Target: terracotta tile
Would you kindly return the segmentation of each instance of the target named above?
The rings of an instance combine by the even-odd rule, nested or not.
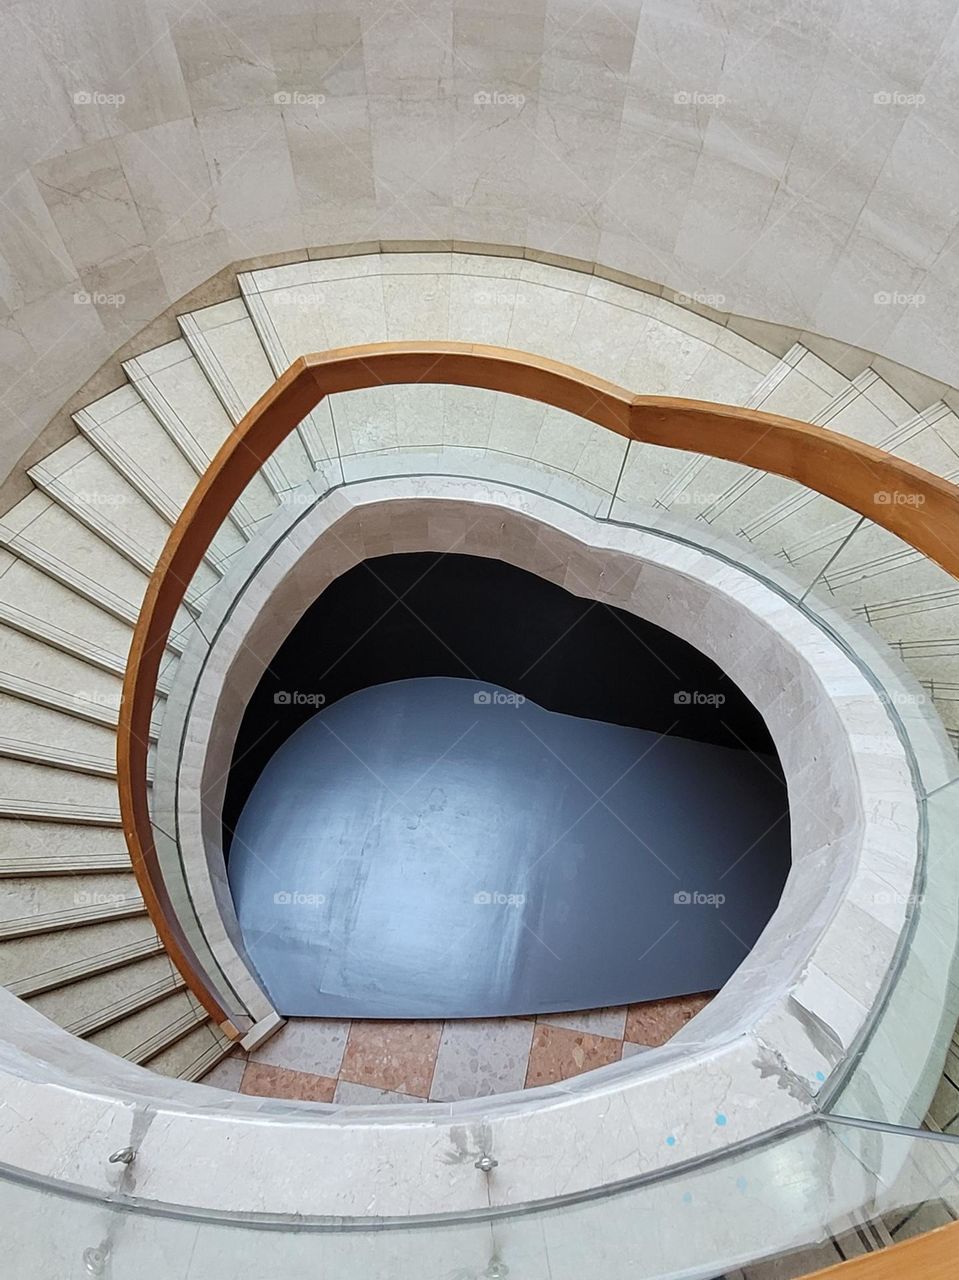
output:
[[[622,1041],[608,1037],[592,1035],[546,1024],[537,1024],[533,1038],[526,1082],[526,1088],[553,1083],[619,1060],[622,1052]]]
[[[651,1047],[663,1045],[711,1001],[714,993],[706,993],[638,1004],[629,1006],[624,1036],[625,1040]]]
[[[443,1025],[441,1021],[392,1022],[388,1021],[353,1021],[340,1072],[341,1079],[385,1090],[428,1097]]]
[[[324,1102],[332,1102],[337,1080],[304,1072],[251,1061],[247,1064],[240,1089],[242,1094],[279,1098]]]

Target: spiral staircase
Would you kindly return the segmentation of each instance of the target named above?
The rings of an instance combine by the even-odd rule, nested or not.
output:
[[[180,337],[125,362],[126,383],[75,414],[76,435],[29,469],[33,490],[0,517],[0,796],[0,873],[4,880],[0,975],[7,988],[73,1034],[160,1074],[199,1081],[233,1046],[191,993],[160,942],[137,888],[121,827],[116,780],[115,735],[125,663],[141,600],[170,529],[208,463],[249,408],[298,354],[356,343],[423,339],[492,342],[567,362],[643,393],[693,397],[781,413],[866,441],[949,479],[959,478],[959,417],[944,401],[915,404],[868,365],[847,377],[814,351],[769,332],[765,347],[690,307],[595,274],[510,256],[411,251],[304,261],[238,275],[238,296],[179,317]],[[189,590],[166,652],[150,736],[156,740],[180,652],[231,558],[303,483],[335,484],[356,473],[385,474],[412,458],[443,457],[450,473],[483,476],[484,458],[493,452],[537,468],[558,491],[574,490],[605,517],[659,508],[730,535],[814,592],[870,623],[913,671],[955,739],[959,733],[959,589],[945,572],[898,539],[809,489],[743,465],[639,444],[630,448],[560,411],[473,389],[413,387],[332,396],[264,464],[224,524]],[[959,1093],[948,1068],[928,1122],[944,1131],[957,1126]]]

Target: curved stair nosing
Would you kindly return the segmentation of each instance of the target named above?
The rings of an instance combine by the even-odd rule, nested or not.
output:
[[[219,1044],[215,1043],[208,1050],[192,1063],[188,1071],[181,1073],[180,1078],[192,1081],[199,1081],[214,1067],[231,1053],[235,1047],[235,1041],[226,1041]]]
[[[26,978],[7,984],[9,990],[21,999],[27,999],[124,966],[128,964],[164,953],[164,948],[158,936],[154,935],[147,939],[86,957]]]
[[[0,736],[0,758],[13,759],[97,777],[116,777],[115,757],[105,758],[66,748],[59,748]]]
[[[202,477],[212,460],[202,449],[178,414],[163,396],[156,386],[151,375],[141,368],[138,358],[123,362],[123,369],[132,386],[198,477]],[[249,537],[248,531],[256,526],[259,518],[254,516],[241,499],[236,502],[231,512],[245,539]],[[264,476],[270,492],[276,501],[277,495]]]
[[[118,722],[118,709],[111,705],[97,703],[73,697],[61,691],[24,678],[0,671],[0,692],[107,728],[116,729]],[[150,739],[155,742],[159,733],[161,716],[155,715],[150,726]]]
[[[125,897],[119,901],[65,909],[60,911],[38,914],[0,922],[0,941],[56,932],[93,924],[146,914],[146,906],[141,897]]]
[[[13,878],[73,875],[118,872],[128,872],[132,869],[129,855],[124,851],[115,853],[108,853],[31,855],[0,857],[0,878]]]
[[[62,477],[54,475],[42,461],[29,468],[28,474],[42,492],[86,528],[98,537],[149,579],[155,566],[156,557],[152,555],[101,511],[92,512],[86,503],[79,501]],[[196,607],[203,592],[191,583],[184,597],[186,605]],[[210,555],[204,555],[203,562],[217,577],[222,576],[222,567]]]
[[[62,804],[52,800],[40,801],[4,797],[0,799],[0,818],[44,821],[82,826],[96,826],[119,829],[122,825],[119,808],[109,810],[90,805]]]
[[[192,1010],[178,1018],[135,1047],[126,1055],[127,1059],[137,1065],[144,1066],[153,1058],[172,1046],[199,1027],[205,1025],[212,1025],[211,1019],[202,1010],[198,1013]]]
[[[188,313],[177,318],[184,339],[233,425],[237,425],[245,415],[248,408],[240,398],[193,313]],[[261,462],[260,471],[278,501],[297,486],[286,474],[279,459],[274,455]],[[297,429],[294,435],[299,439],[308,460],[312,463],[311,454]],[[237,300],[246,305],[241,295]],[[264,351],[264,359],[269,360]]]
[[[174,971],[170,974],[94,1013],[64,1025],[64,1030],[81,1038],[85,1038],[153,1005],[168,996],[185,989],[186,983],[180,974]]]
[[[103,430],[103,424],[95,420],[88,410],[84,409],[73,415],[73,419],[80,431],[93,447],[130,485],[151,508],[171,527],[179,516],[180,510],[175,501],[148,475],[135,462],[125,450]],[[218,555],[215,546],[211,546],[211,551],[207,558],[212,568],[222,575],[222,557]],[[249,536],[231,512],[226,519],[235,530],[241,541],[247,541]],[[142,399],[140,390],[131,384],[132,392]],[[156,427],[166,435],[162,423],[158,422]],[[173,439],[173,444],[179,449],[178,443]]]
[[[69,656],[74,657],[98,669],[122,679],[125,675],[126,665],[125,659],[108,650],[58,627],[52,623],[34,616],[8,602],[0,600],[0,623],[24,635],[37,640]],[[169,692],[172,682],[169,671],[163,670],[157,682],[158,692],[165,694]]]
[[[140,607],[115,594],[104,585],[90,578],[37,545],[22,533],[16,533],[0,520],[0,543],[6,550],[120,621],[134,628],[139,617]],[[172,633],[166,645],[178,656],[182,655],[182,645]]]

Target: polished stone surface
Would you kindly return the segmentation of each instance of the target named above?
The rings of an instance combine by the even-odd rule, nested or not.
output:
[[[310,719],[282,746],[264,770],[239,820],[229,872],[245,946],[278,1009],[284,1014],[363,1018],[488,1017],[598,1008],[719,988],[737,967],[775,909],[789,865],[789,821],[775,762],[744,752],[546,711],[508,691],[469,680],[436,677],[399,681],[359,691]]]
[[[215,8],[161,7],[142,0],[67,0],[51,8],[16,0],[0,10],[0,62],[11,103],[3,150],[4,201],[0,213],[5,340],[0,359],[7,391],[0,475],[70,394],[124,341],[185,293],[236,260],[360,241],[492,242],[599,262],[682,291],[720,315],[733,311],[836,337],[952,380],[955,291],[951,234],[959,177],[952,137],[955,2],[869,9],[823,0],[804,21],[783,21],[760,6],[604,5],[581,12],[563,0],[533,5],[466,8],[449,0],[414,0],[399,12],[352,0],[308,14],[284,3],[260,12],[246,0],[218,0]],[[417,313],[421,326],[446,307],[436,294]],[[496,324],[495,304],[485,304],[473,329]]]
[[[451,1103],[558,1084],[599,1067],[664,1044],[714,999],[711,992],[611,1009],[596,1009],[527,1018],[454,1019],[444,1022],[359,1020],[352,1023],[320,1018],[291,1018],[262,1046],[248,1055],[239,1046],[202,1078],[203,1085],[265,1097],[327,1100],[332,1081],[334,1103],[353,1106],[396,1105],[411,1101]]]

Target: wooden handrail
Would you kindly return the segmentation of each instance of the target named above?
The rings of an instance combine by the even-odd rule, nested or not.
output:
[[[801,1280],[954,1280],[959,1270],[959,1223],[953,1223],[924,1233],[905,1241],[806,1275]]]
[[[192,992],[229,1035],[237,1035],[236,1011],[226,1008],[210,983],[174,913],[158,861],[148,809],[147,760],[150,723],[160,665],[169,634],[188,585],[221,524],[264,460],[326,395],[377,386],[414,383],[460,385],[503,392],[561,408],[629,439],[730,460],[795,480],[887,528],[955,576],[959,576],[959,489],[949,482],[867,444],[814,425],[763,412],[693,400],[640,396],[575,368],[534,355],[496,347],[457,343],[387,343],[351,347],[300,357],[251,408],[214,457],[172,529],[147,587],[128,657],[118,729],[118,784],[123,828],[137,881],[157,932]]]

